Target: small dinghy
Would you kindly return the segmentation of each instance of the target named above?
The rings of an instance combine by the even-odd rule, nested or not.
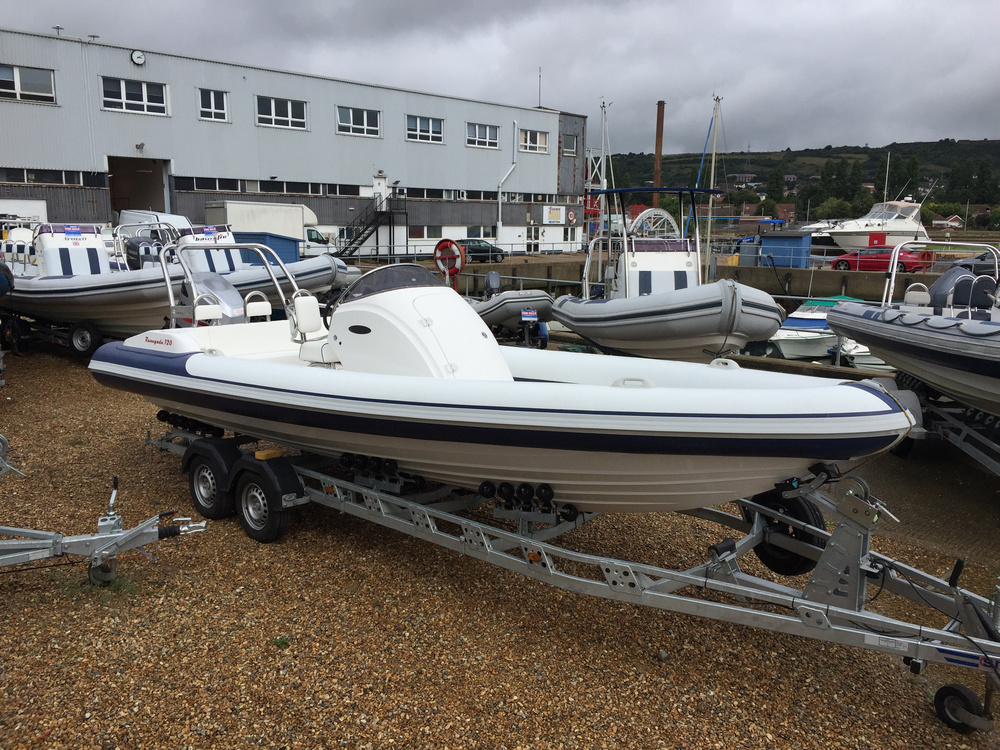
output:
[[[100,347],[89,365],[97,381],[139,394],[165,412],[202,424],[328,456],[361,455],[390,464],[402,474],[488,494],[503,485],[579,511],[672,511],[707,506],[772,490],[777,482],[812,476],[817,463],[848,463],[889,449],[905,436],[913,422],[909,411],[875,381],[855,383],[742,369],[731,360],[694,364],[501,346],[468,303],[423,267],[405,264],[380,268],[361,277],[346,290],[324,324],[316,297],[300,293],[289,302],[289,320],[151,331]]]

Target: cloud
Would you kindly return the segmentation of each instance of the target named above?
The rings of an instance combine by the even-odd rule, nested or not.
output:
[[[997,137],[993,103],[998,101],[1000,50],[991,37],[995,10],[990,0],[959,0],[944,6],[919,0],[856,2],[849,0],[717,0],[695,3],[672,0],[568,0],[481,2],[370,0],[173,0],[169,3],[131,0],[0,0],[0,10],[16,30],[50,33],[57,23],[71,36],[100,35],[99,42],[521,106],[544,106],[589,116],[589,145],[600,145],[600,103],[609,102],[609,139],[615,152],[653,152],[657,100],[665,100],[664,153],[701,152],[716,95],[722,97],[725,143],[720,132],[719,150],[756,151],[930,140]]]

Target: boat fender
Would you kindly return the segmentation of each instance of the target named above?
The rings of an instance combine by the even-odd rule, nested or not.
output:
[[[303,496],[302,483],[292,466],[286,458],[281,457],[264,460],[260,460],[249,454],[243,454],[231,468],[229,479],[228,490],[234,492],[242,474],[249,471],[257,474],[272,484],[283,500],[289,495],[296,498]]]
[[[181,471],[187,471],[193,459],[197,456],[211,459],[221,474],[217,479],[219,486],[225,487],[229,485],[229,476],[232,469],[243,454],[235,440],[231,439],[209,438],[202,438],[192,442],[183,455],[181,463]]]

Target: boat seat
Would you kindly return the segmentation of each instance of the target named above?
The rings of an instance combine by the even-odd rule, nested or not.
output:
[[[293,298],[293,311],[295,319],[295,337],[297,341],[301,341],[299,352],[299,359],[312,364],[319,364],[330,365],[338,362],[334,348],[328,341],[328,332],[323,322],[318,299],[311,295],[304,295]]]
[[[974,309],[988,309],[992,307],[994,303],[994,297],[997,287],[997,280],[990,276],[978,276],[973,283],[970,298],[970,307]]]
[[[228,248],[193,247],[189,249],[187,256],[192,272],[209,272],[223,274],[229,273],[243,268],[247,265],[243,260],[239,249]]]
[[[929,306],[932,298],[926,288],[922,289],[914,289],[910,288],[904,293],[903,305],[922,306]]]
[[[90,247],[46,247],[42,252],[42,263],[45,275],[50,276],[62,276],[95,275],[110,273],[110,264],[107,252],[104,248]]]
[[[0,248],[0,259],[4,259],[8,262],[14,262],[30,264],[35,262],[35,251],[32,242],[14,241],[8,239],[3,244],[2,248]]]

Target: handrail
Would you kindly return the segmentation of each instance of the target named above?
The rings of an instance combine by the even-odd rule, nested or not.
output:
[[[119,262],[119,270],[132,271],[127,262],[127,254],[124,246],[127,239],[144,236],[140,231],[130,234],[122,230],[137,228],[141,230],[165,230],[171,239],[165,240],[158,240],[149,235],[150,242],[159,242],[165,247],[170,243],[175,243],[180,235],[175,226],[164,222],[147,222],[143,223],[122,224],[115,226],[112,230],[112,236],[113,246],[111,259]]]
[[[185,279],[190,286],[192,294],[195,294],[195,286],[191,269],[185,251],[192,250],[225,250],[230,249],[251,251],[259,255],[287,313],[292,304],[291,300],[306,290],[301,290],[294,278],[276,252],[268,246],[257,243],[214,243],[210,245],[183,245],[179,247],[173,244],[165,246],[160,255],[160,264],[164,274],[171,311],[170,320],[170,328],[176,327],[176,319],[173,313],[177,306],[166,258],[169,252],[175,256],[182,269]],[[269,260],[269,256],[280,269],[292,287],[291,297],[286,297]]]
[[[937,252],[937,248],[970,248],[989,251],[993,254],[995,266],[998,270],[997,277],[1000,277],[1000,251],[997,247],[984,243],[963,242],[957,241],[928,242],[927,240],[907,240],[893,247],[889,263],[889,270],[880,305],[884,308],[891,307],[894,292],[899,253],[902,249],[917,246],[924,248],[932,245],[935,249],[931,252]]]

